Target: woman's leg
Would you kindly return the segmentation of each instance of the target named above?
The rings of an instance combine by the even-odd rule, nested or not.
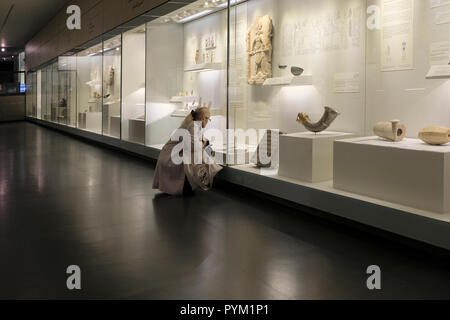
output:
[[[192,195],[194,192],[191,185],[190,184],[186,176],[185,178],[183,190],[183,195]]]

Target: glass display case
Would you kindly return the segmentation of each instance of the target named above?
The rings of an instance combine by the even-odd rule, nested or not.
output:
[[[42,88],[41,90],[42,82],[42,72],[43,71],[39,70],[36,73],[36,88],[35,86],[36,92],[36,116],[38,119],[42,119]]]
[[[81,129],[101,134],[102,132],[102,126],[103,76],[103,63],[102,58],[103,44],[101,41],[96,44],[76,54],[77,94],[77,127]]]
[[[37,73],[35,72],[28,72],[26,78],[26,113],[28,117],[31,117],[36,118],[37,116]]]
[[[58,123],[75,127],[76,125],[76,86],[76,56],[63,56],[58,58],[58,72],[59,88],[57,108]]]
[[[426,210],[450,212],[448,179],[450,151],[450,105],[450,48],[447,6],[439,1],[395,0],[323,0],[309,1],[287,0],[212,0],[165,4],[120,28],[92,42],[74,56],[71,68],[56,70],[54,64],[37,71],[37,87],[37,103],[42,119],[77,126],[81,129],[160,149],[191,111],[202,105],[210,108],[212,119],[204,133],[211,142],[217,161],[247,172],[334,192],[342,190]],[[422,197],[425,206],[412,200],[421,198],[419,188],[413,191],[413,186],[421,186],[428,190],[438,190],[439,199]],[[61,99],[67,99],[67,113],[56,109]],[[432,173],[439,185],[433,185],[427,177],[416,172]],[[27,106],[27,115],[34,112],[31,102]],[[442,155],[437,163],[433,162],[435,153]]]
[[[146,56],[146,29],[144,24],[138,27],[123,33],[122,78],[123,76],[122,87],[123,98],[122,109],[122,140],[140,144],[145,144],[145,98],[146,90],[145,86],[146,76],[145,70]]]
[[[121,34],[113,36],[104,40],[103,45],[103,107],[102,113],[103,117],[102,125],[103,127],[103,134],[114,137],[120,138],[121,116],[121,70],[122,72],[121,63],[122,56],[121,49]]]
[[[227,89],[227,18],[226,1],[194,1],[193,3],[147,23],[147,43],[146,116],[146,142],[148,146],[160,148],[168,140],[171,133],[180,126],[186,116],[193,110],[200,106],[208,106],[211,111],[211,120],[205,132],[221,137],[225,136],[226,124]],[[218,152],[225,150],[225,139],[213,139],[206,137],[214,141],[214,146]],[[218,130],[222,134],[216,134]]]
[[[52,89],[51,82],[52,73],[51,70],[51,66],[48,66],[41,69],[41,103],[42,119],[47,121],[51,121],[51,93]]]
[[[56,61],[51,64],[51,80],[50,84],[51,88],[51,121],[53,122],[57,122],[64,117],[63,114],[63,108],[59,108],[59,102],[61,87],[60,89],[59,77],[58,62]]]

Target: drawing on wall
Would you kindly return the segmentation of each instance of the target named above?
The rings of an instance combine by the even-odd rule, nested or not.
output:
[[[337,51],[352,48],[359,48],[361,45],[361,41],[363,17],[363,9],[359,6],[344,7],[318,15],[307,15],[299,17],[292,23],[285,23],[282,28],[281,39],[281,50],[280,55],[284,57],[292,55],[292,47],[291,43],[293,43],[294,50],[293,54],[296,56],[312,54],[320,52]]]
[[[247,76],[249,84],[263,84],[266,79],[272,77],[272,33],[273,27],[272,20],[267,14],[266,16],[260,17],[256,19],[248,31],[247,36],[247,54],[248,58],[247,71],[248,75]]]
[[[409,70],[414,68],[413,32],[414,30],[414,0],[383,0],[382,5],[382,15],[381,46],[381,71],[392,71]]]

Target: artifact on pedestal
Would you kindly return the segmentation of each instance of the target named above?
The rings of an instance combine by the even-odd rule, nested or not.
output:
[[[375,135],[382,138],[396,142],[401,141],[405,138],[406,134],[406,126],[398,120],[388,121],[380,122],[376,123],[373,130]]]
[[[291,73],[295,76],[300,76],[304,71],[304,69],[299,67],[293,66],[291,68]]]
[[[247,68],[247,76],[249,84],[263,84],[266,79],[272,77],[272,32],[273,28],[272,19],[267,15],[262,17],[258,17],[251,26],[247,34],[247,57],[248,61]]]
[[[450,142],[450,129],[440,126],[431,126],[425,128],[421,130],[419,134],[419,138],[426,143],[432,145],[442,145]]]
[[[278,152],[279,144],[279,135],[285,134],[277,130],[266,130],[266,132],[264,135],[257,148],[255,156],[250,160],[256,162],[256,167],[261,168],[270,168],[278,165],[277,161],[278,157],[277,158],[275,152]],[[272,136],[276,134],[278,135],[278,139],[272,140]],[[263,157],[267,157],[265,160],[261,159],[261,154]]]
[[[318,122],[314,123],[312,123],[308,115],[307,114],[302,112],[298,114],[297,121],[298,122],[303,125],[306,129],[312,132],[317,133],[321,132],[327,129],[340,114],[335,110],[334,109],[329,107],[325,107],[325,111],[322,117]]]

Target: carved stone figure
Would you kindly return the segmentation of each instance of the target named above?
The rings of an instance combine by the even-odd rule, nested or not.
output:
[[[258,17],[251,26],[247,34],[247,56],[248,54],[247,75],[249,84],[263,84],[266,79],[272,77],[272,32],[273,28],[272,19],[267,15],[262,17]]]
[[[391,121],[380,122],[376,123],[373,130],[375,135],[382,138],[396,142],[401,141],[405,138],[406,134],[406,126],[402,124],[399,120],[393,120]]]
[[[435,126],[431,126],[425,128],[421,130],[419,134],[419,138],[426,143],[432,145],[442,145],[450,142],[450,129],[446,128],[447,127]]]
[[[321,119],[316,123],[312,123],[309,117],[306,113],[299,113],[296,121],[303,125],[306,129],[312,132],[317,133],[321,132],[327,129],[340,114],[335,110],[334,109],[329,107],[325,107],[325,111]]]

